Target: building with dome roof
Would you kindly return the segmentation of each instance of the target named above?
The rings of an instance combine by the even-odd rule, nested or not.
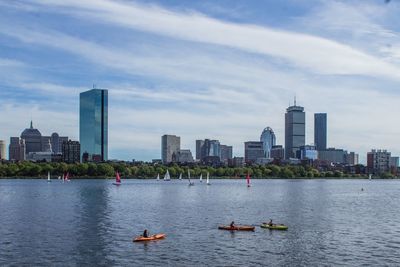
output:
[[[260,137],[260,140],[263,144],[264,157],[267,158],[271,158],[271,151],[272,147],[276,145],[276,138],[274,132],[271,127],[266,127],[263,131]]]
[[[33,127],[33,123],[31,120],[30,127],[31,128],[26,128],[21,134],[21,139],[25,140],[25,144],[26,150],[25,148],[25,153],[28,154],[31,152],[41,152],[42,150],[42,135],[38,129],[34,128]]]

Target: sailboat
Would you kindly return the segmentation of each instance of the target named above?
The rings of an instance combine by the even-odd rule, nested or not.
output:
[[[202,181],[202,175],[201,173],[199,180],[201,183]]]
[[[250,176],[248,172],[246,177],[247,183],[247,187],[250,187]]]
[[[190,177],[190,172],[188,169],[188,174],[189,186],[193,186],[194,184],[195,183],[191,182]]]
[[[209,180],[210,180],[208,171],[207,173],[206,182],[207,185],[211,185]]]
[[[159,181],[160,179],[160,175],[158,173],[156,180]]]
[[[181,180],[182,180],[182,174],[181,172],[178,179]]]
[[[64,172],[63,177],[62,175],[62,180],[63,182],[68,181],[69,182],[70,181],[69,178],[69,173],[68,172]]]
[[[371,181],[372,177],[372,174],[369,174],[369,178]]]
[[[117,185],[117,186],[121,185],[121,180],[119,172],[117,170],[116,175],[116,180],[113,184],[113,185]]]
[[[48,172],[47,182],[51,182],[50,172]]]
[[[164,177],[164,181],[170,181],[170,176],[168,168],[167,171]]]

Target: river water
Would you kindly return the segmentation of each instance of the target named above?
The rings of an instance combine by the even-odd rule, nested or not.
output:
[[[247,188],[244,180],[213,180],[210,186],[196,181],[195,186],[188,187],[187,181],[123,180],[123,185],[117,187],[109,180],[76,180],[66,183],[55,180],[48,184],[45,180],[0,180],[0,266],[340,266],[359,266],[363,265],[384,266],[400,266],[400,180],[252,180],[252,187]],[[236,223],[257,225],[271,218],[276,222],[289,225],[288,231],[271,231],[257,227],[255,232],[232,232],[217,230],[219,224],[229,224],[233,219]],[[166,232],[167,239],[148,243],[133,243],[132,238],[142,233],[146,227],[152,233]]]

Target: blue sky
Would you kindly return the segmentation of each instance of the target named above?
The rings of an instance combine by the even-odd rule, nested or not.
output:
[[[400,54],[399,21],[400,2],[395,0],[386,5],[383,0],[335,1],[290,0],[286,1],[233,1],[195,1],[171,0],[159,1],[63,0],[0,1],[0,121],[1,125],[0,138],[8,141],[10,136],[18,136],[32,118],[35,126],[46,136],[55,131],[78,140],[79,92],[92,88],[94,83],[99,88],[109,88],[109,158],[148,160],[160,157],[161,135],[168,133],[181,136],[182,148],[190,148],[194,154],[195,139],[214,138],[234,147],[234,155],[243,156],[243,141],[258,140],[263,128],[269,126],[274,129],[279,144],[284,144],[284,112],[295,94],[306,112],[307,143],[313,143],[313,112],[328,112],[328,146],[359,152],[362,159],[371,148],[389,149],[395,156],[400,154],[397,142],[400,127],[397,122],[399,111]]]

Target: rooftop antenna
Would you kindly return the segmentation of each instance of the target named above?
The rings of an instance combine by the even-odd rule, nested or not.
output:
[[[295,93],[294,100],[294,106],[296,106],[296,95]]]
[[[93,89],[96,89],[96,84],[93,84]]]

